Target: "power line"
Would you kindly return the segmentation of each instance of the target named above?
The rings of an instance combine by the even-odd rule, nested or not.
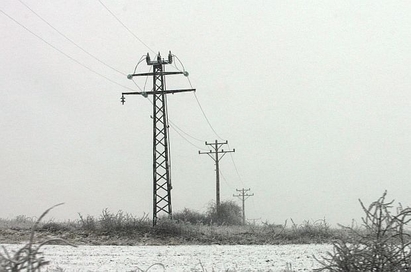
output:
[[[213,127],[204,110],[196,94],[196,92],[194,92],[194,96],[199,107],[203,115],[209,126],[214,133],[220,140],[224,140],[223,138],[219,136],[219,135]],[[189,75],[189,74],[185,69],[184,65],[180,59],[176,56],[175,56],[176,58],[179,62],[182,67],[183,70],[182,71],[187,78],[188,81],[191,88],[193,88],[192,85]],[[181,71],[177,66],[175,63],[174,66],[176,69]]]
[[[133,89],[116,82],[107,77],[92,69],[85,65],[80,62],[48,42],[40,36],[35,33],[21,23],[19,22],[11,16],[6,13],[2,10],[0,10],[1,14],[2,13],[11,20],[13,21],[24,29],[31,34],[42,41],[49,46],[55,50],[71,60],[84,68],[97,75],[104,78],[109,81],[117,85],[126,89],[133,90]]]
[[[192,146],[198,149],[200,149],[204,151],[206,151],[206,150],[196,145],[191,142],[185,137],[181,134],[184,134],[191,138],[195,140],[205,142],[191,135],[183,130],[179,127],[173,122],[168,117],[169,124],[172,129],[184,140]],[[153,105],[153,102],[148,98],[147,98],[149,102]]]
[[[98,0],[103,7],[121,24],[125,29],[141,43],[147,48],[155,54],[157,53],[152,49],[143,41],[136,35],[120,20],[107,6],[103,4],[101,0]]]
[[[194,95],[198,105],[203,115],[209,126],[214,133],[219,139],[223,140],[223,138],[218,135],[218,134],[212,125],[205,112],[195,92],[194,91]],[[175,57],[178,61],[180,64],[182,68],[182,70],[186,76],[191,87],[192,89],[192,84],[188,73],[185,69],[184,65],[180,59],[176,56]],[[236,172],[238,177],[243,185],[244,185],[244,183],[239,173],[237,166],[235,162],[232,154],[230,152],[230,156]],[[175,64],[174,62],[174,66],[177,70],[181,71],[177,66],[176,62]],[[231,147],[228,144],[229,148]]]
[[[60,31],[50,23],[37,13],[34,10],[21,0],[18,1],[21,3],[34,14],[45,23],[50,27],[53,29],[63,37],[78,48],[91,57],[102,64],[114,71],[121,74],[122,75],[126,75],[126,74],[120,71],[101,60],[97,58],[97,57],[90,53],[72,40]]]
[[[204,142],[204,140],[199,139],[189,134],[183,130],[174,123],[169,119],[171,125],[180,131],[187,136],[192,139],[200,142]]]
[[[55,50],[84,68],[92,72],[121,87],[125,88],[129,90],[134,90],[130,88],[118,83],[95,71],[72,57],[56,47],[35,33],[12,17],[6,13],[4,11],[0,10],[3,14],[13,21],[19,25],[31,34],[42,41]],[[23,2],[18,0],[37,16],[41,19],[57,32],[75,45],[82,50],[100,62],[113,69],[113,70],[117,70],[99,60],[91,54],[86,51],[54,27]],[[174,123],[170,121],[171,127],[188,143],[194,147],[198,149],[202,149],[202,148],[190,142],[187,138],[182,135],[182,133],[195,140],[203,142],[203,141],[191,135],[180,128]],[[137,64],[133,72],[135,72],[139,63],[145,59],[144,55]],[[139,85],[133,80],[132,80],[136,87],[143,91]],[[148,77],[146,77],[145,83],[145,87],[147,82]],[[124,72],[116,71],[124,75]]]
[[[222,171],[221,170],[220,168],[219,171],[220,169],[220,174],[224,181],[227,186],[230,187],[231,190],[233,188],[229,183],[225,177]]]
[[[243,185],[244,185],[244,183],[240,175],[236,164],[234,160],[234,158],[232,154],[230,154],[231,159],[233,164],[238,177]],[[230,145],[228,145],[229,147],[230,149]]]
[[[203,107],[202,107],[200,102],[195,92],[194,95],[194,96],[201,111],[209,126],[214,133],[219,139],[223,140],[224,139],[220,136],[219,135],[216,131],[211,124],[211,123],[208,118],[203,109]],[[190,84],[191,86],[191,83]]]
[[[196,145],[191,142],[185,137],[181,134],[183,133],[191,137],[191,136],[179,128],[174,124],[172,123],[170,119],[169,118],[170,126],[181,138],[182,138],[188,143],[192,146],[198,149],[206,150]]]

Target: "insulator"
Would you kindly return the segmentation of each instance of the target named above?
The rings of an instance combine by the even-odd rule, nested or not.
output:
[[[123,95],[121,98],[121,103],[124,104],[125,102],[125,97]]]
[[[168,63],[171,64],[172,64],[172,54],[170,50],[169,52],[168,59]]]

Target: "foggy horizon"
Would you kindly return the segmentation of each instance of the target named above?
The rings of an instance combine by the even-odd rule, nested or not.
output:
[[[158,51],[165,59],[170,51],[178,57],[175,65],[166,65],[166,71],[188,70],[189,76],[167,76],[168,89],[196,89],[195,93],[168,94],[167,106],[170,124],[172,199],[173,212],[181,211],[185,208],[203,212],[215,201],[215,168],[213,160],[197,152],[210,150],[204,142],[229,141],[224,150],[236,150],[221,159],[221,201],[233,200],[241,206],[236,189],[249,188],[254,195],[246,200],[246,218],[280,224],[291,219],[298,223],[325,219],[326,223],[349,225],[353,219],[360,224],[363,213],[358,199],[368,206],[387,190],[387,200],[395,199],[394,206],[411,207],[410,192],[411,144],[410,140],[411,96],[409,89],[411,85],[411,17],[411,3],[406,1],[385,2],[365,1],[328,2],[250,1],[180,1],[152,3],[140,1],[15,1],[7,0],[0,3],[1,67],[0,166],[2,170],[0,197],[0,218],[13,218],[19,215],[38,216],[54,204],[65,202],[48,216],[57,220],[79,219],[78,214],[97,216],[105,209],[115,213],[120,210],[139,217],[152,212],[152,103],[140,95],[127,96],[124,106],[120,100],[122,92],[150,91],[152,78],[135,78],[135,84],[127,78],[148,52],[153,59]],[[144,60],[137,67],[138,72],[150,72]]]

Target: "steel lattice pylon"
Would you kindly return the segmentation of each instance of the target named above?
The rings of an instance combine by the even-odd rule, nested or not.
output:
[[[155,64],[153,74],[154,97],[153,106],[153,184],[153,224],[156,224],[158,212],[165,212],[171,216],[172,215],[171,194],[171,180],[169,160],[168,137],[168,127],[166,95],[164,91],[164,85],[163,64]]]
[[[167,60],[162,59],[159,52],[155,61],[151,61],[148,52],[146,58],[147,65],[153,65],[153,73],[131,74],[127,76],[130,80],[135,76],[153,76],[153,90],[148,92],[132,92],[122,93],[121,101],[124,105],[125,100],[124,95],[136,94],[145,96],[149,95],[153,95],[153,182],[153,225],[156,225],[159,213],[164,212],[172,217],[171,192],[172,187],[171,183],[170,156],[168,132],[167,99],[165,94],[182,92],[195,91],[195,89],[165,90],[165,75],[188,74],[185,72],[166,72],[164,68],[166,64],[172,64],[173,55],[170,52]]]

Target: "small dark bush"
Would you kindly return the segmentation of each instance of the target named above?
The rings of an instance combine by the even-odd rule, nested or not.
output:
[[[215,204],[211,205],[208,210],[207,214],[211,224],[224,225],[242,225],[242,211],[241,207],[237,205],[234,201],[225,201],[220,203],[220,205],[217,210],[217,205]]]

